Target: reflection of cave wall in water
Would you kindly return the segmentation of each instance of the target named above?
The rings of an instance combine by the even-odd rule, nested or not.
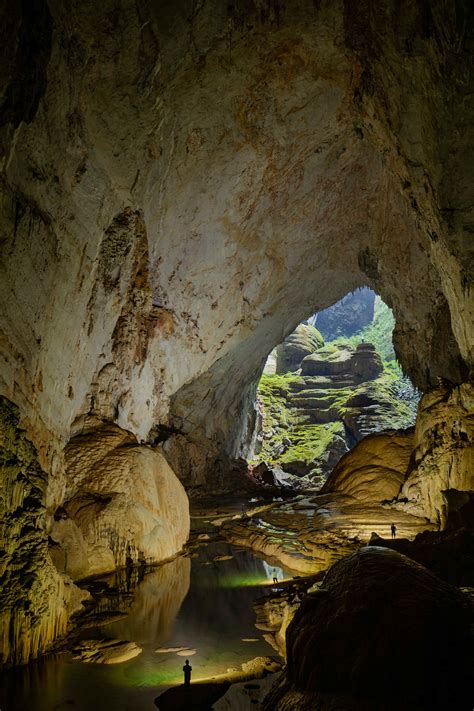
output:
[[[314,324],[321,333],[325,340],[332,340],[341,336],[350,336],[371,323],[374,315],[374,309],[375,293],[367,287],[365,287],[347,295],[336,304],[318,313],[314,320]]]
[[[108,636],[135,641],[140,646],[148,644],[161,644],[165,642],[173,625],[190,587],[190,578],[191,562],[189,558],[180,556],[174,560],[159,567],[147,572],[144,578],[136,587],[132,588],[133,600],[130,606],[130,598],[127,596],[129,606],[125,620],[108,625],[106,629]]]

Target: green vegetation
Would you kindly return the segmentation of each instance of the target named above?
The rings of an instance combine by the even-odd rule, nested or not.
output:
[[[395,324],[394,317],[391,310],[382,300],[379,296],[376,296],[374,307],[374,317],[372,322],[363,329],[349,337],[340,337],[330,342],[333,344],[348,344],[354,347],[363,342],[373,344],[384,362],[390,362],[396,360],[392,339],[392,334]]]
[[[379,378],[345,386],[344,380],[337,382],[338,378],[302,376],[295,372],[262,375],[258,388],[258,398],[262,416],[261,449],[253,462],[265,461],[270,465],[279,465],[299,475],[309,473],[313,480],[324,478],[344,449],[344,442],[349,446],[369,432],[405,428],[414,423],[419,395],[396,361],[392,341],[394,318],[391,311],[377,296],[374,307],[374,318],[371,324],[350,337],[339,337],[317,349],[318,356],[330,362],[339,358],[341,346],[354,351],[360,343],[372,343],[382,358],[384,369]],[[291,342],[291,335],[286,342]]]
[[[291,444],[284,452],[278,460],[281,464],[298,461],[304,462],[308,464],[321,458],[328,449],[333,441],[334,435],[344,435],[344,427],[342,422],[331,422],[325,424],[298,426],[294,427],[288,435]]]

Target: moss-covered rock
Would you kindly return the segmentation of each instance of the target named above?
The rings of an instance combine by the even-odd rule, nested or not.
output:
[[[389,429],[402,429],[413,425],[415,411],[411,406],[399,398],[400,370],[391,364],[384,364],[372,344],[337,343],[327,344],[303,360],[301,373],[263,374],[258,391],[263,426],[260,433],[261,447],[256,462],[265,461],[298,476],[308,476],[312,483],[321,484],[345,452],[367,435]],[[310,362],[310,369],[304,366]]]
[[[307,356],[313,353],[324,345],[324,340],[320,333],[314,326],[307,324],[300,324],[287,338],[284,342],[277,347],[277,353],[276,372],[281,373],[294,372],[298,370],[303,359]]]

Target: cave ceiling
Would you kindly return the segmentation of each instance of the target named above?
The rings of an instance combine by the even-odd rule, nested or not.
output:
[[[335,302],[348,291],[366,283],[380,294],[396,315],[395,344],[399,361],[420,388],[426,390],[441,377],[460,383],[472,364],[472,206],[469,137],[472,126],[469,44],[472,40],[467,3],[385,2],[376,6],[346,2],[245,3],[139,2],[38,2],[26,13],[19,4],[5,19],[1,85],[1,279],[0,392],[18,405],[36,443],[42,449],[51,435],[64,444],[86,414],[113,421],[143,440],[159,422],[233,444],[239,437],[234,421],[269,351],[308,315]]]

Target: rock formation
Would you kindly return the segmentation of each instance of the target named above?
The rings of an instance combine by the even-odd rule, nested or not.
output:
[[[427,390],[442,376],[457,384],[466,380],[473,360],[473,307],[471,251],[472,213],[468,119],[472,99],[469,7],[465,4],[408,0],[400,12],[400,3],[302,2],[295,6],[267,0],[257,3],[211,1],[200,5],[122,2],[40,0],[6,5],[1,9],[0,144],[1,237],[0,280],[0,394],[19,408],[19,423],[47,477],[41,499],[47,529],[59,507],[65,505],[68,482],[63,452],[82,417],[90,416],[132,433],[137,444],[152,440],[157,427],[164,426],[202,449],[200,480],[245,452],[256,382],[266,354],[306,318],[363,284],[375,289],[394,310],[396,355],[417,386]],[[22,659],[43,646],[43,628],[50,640],[65,628],[63,592],[43,542],[30,551],[28,588],[34,592],[37,627],[11,628],[2,636],[4,657]],[[30,531],[11,527],[2,543],[19,547]],[[14,492],[19,501],[27,501],[29,485],[23,477]],[[8,483],[2,518],[16,506]],[[15,585],[8,576],[6,594],[14,596]]]
[[[0,500],[2,508],[0,523],[1,556],[0,561],[1,584],[0,589],[0,662],[22,663],[48,649],[56,637],[65,633],[70,615],[81,609],[81,602],[88,597],[87,593],[76,588],[69,577],[60,575],[53,564],[49,555],[44,500],[47,476],[38,464],[37,453],[19,425],[18,410],[4,399],[0,397]]]
[[[409,510],[418,515],[423,515],[434,521],[444,528],[448,520],[450,511],[450,499],[454,505],[456,492],[474,492],[474,388],[472,384],[466,383],[458,387],[443,383],[439,388],[424,396],[419,407],[419,412],[415,429],[413,458],[406,481],[400,494],[404,509]]]
[[[373,344],[358,344],[355,354],[350,348],[343,348],[327,351],[323,348],[319,351],[304,358],[301,364],[302,375],[315,376],[339,376],[351,385],[374,379],[383,372],[383,365],[379,355],[375,351]]]
[[[258,420],[260,447],[253,456],[257,460],[264,460],[298,476],[306,476],[314,484],[322,484],[344,453],[364,437],[374,432],[395,427],[405,427],[412,424],[412,410],[397,397],[397,379],[389,369],[384,370],[380,356],[369,343],[355,346],[348,344],[331,345],[317,349],[312,355],[305,356],[299,362],[293,358],[292,366],[297,372],[262,376],[258,389],[259,413],[262,417]]]
[[[383,707],[388,711],[456,708],[460,711],[472,707],[472,656],[474,649],[471,629],[472,609],[467,598],[456,588],[438,579],[426,569],[402,555],[382,548],[367,548],[340,561],[327,573],[319,590],[307,595],[290,624],[287,633],[287,673],[266,698],[264,708],[270,711],[302,710],[307,708],[375,711]]]
[[[171,557],[184,546],[189,533],[189,506],[184,488],[167,463],[163,455],[149,447],[137,444],[134,437],[114,425],[105,425],[89,432],[85,431],[73,438],[65,449],[67,481],[63,504],[56,510],[49,537],[57,544],[52,550],[53,559],[59,571],[67,573],[75,580],[110,571],[116,567],[139,562],[163,561]]]
[[[320,333],[313,326],[306,324],[300,324],[277,348],[277,352],[276,373],[294,372],[299,368],[303,359],[312,354],[324,345],[324,341]]]
[[[320,492],[324,494],[331,492],[343,493],[365,502],[380,502],[393,499],[398,495],[405,479],[413,447],[413,431],[397,431],[367,436],[339,461]]]

